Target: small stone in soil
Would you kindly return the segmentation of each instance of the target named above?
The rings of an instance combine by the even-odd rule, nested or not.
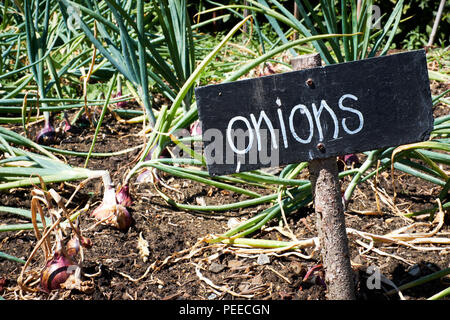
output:
[[[209,300],[212,300],[216,298],[218,296],[214,293],[211,293],[208,297]]]
[[[270,259],[268,255],[264,254],[260,254],[257,259],[257,264],[262,265],[268,264],[270,263]]]

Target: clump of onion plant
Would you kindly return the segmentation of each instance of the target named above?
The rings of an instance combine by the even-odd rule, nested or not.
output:
[[[92,247],[92,240],[81,235],[78,230],[66,244],[65,249],[62,245],[62,242],[58,236],[57,239],[56,249],[51,259],[47,261],[46,265],[41,272],[40,283],[40,289],[48,293],[48,292],[65,287],[66,282],[72,275],[72,281],[79,282],[80,280],[80,272],[75,272],[80,270],[79,264],[77,261],[77,257],[80,252],[81,247],[88,249]]]
[[[83,259],[83,255],[81,251],[81,260],[77,259],[82,247],[88,249],[92,248],[92,242],[89,238],[82,236],[81,232],[78,225],[78,221],[74,224],[69,220],[69,224],[73,233],[69,241],[63,246],[63,229],[58,225],[55,235],[56,237],[56,248],[51,258],[47,262],[41,273],[40,283],[40,287],[43,291],[48,292],[64,287],[70,276],[72,282],[79,283],[80,281],[80,269],[79,264]],[[54,190],[50,190],[51,196],[57,201],[59,206],[61,206],[61,199]],[[64,206],[64,213],[68,214]],[[53,220],[56,217],[52,216]]]

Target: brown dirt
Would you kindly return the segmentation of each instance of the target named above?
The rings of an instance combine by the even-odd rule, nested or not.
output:
[[[219,234],[225,231],[230,218],[247,219],[267,206],[262,206],[215,214],[202,214],[174,209],[159,196],[152,184],[131,185],[134,202],[130,209],[135,222],[127,232],[121,232],[109,226],[99,225],[91,228],[95,222],[87,213],[81,216],[81,227],[84,235],[93,241],[93,248],[84,251],[84,260],[81,265],[83,273],[82,279],[90,283],[94,289],[87,293],[76,290],[60,290],[48,294],[43,292],[29,293],[20,291],[16,282],[23,265],[9,260],[0,260],[0,296],[6,299],[120,300],[125,299],[197,299],[206,300],[235,299],[324,300],[326,291],[320,282],[321,270],[307,281],[302,281],[307,271],[320,263],[320,257],[314,252],[310,260],[294,255],[269,255],[270,263],[258,264],[259,253],[243,253],[230,246],[206,243],[199,240],[211,234]],[[384,256],[372,251],[366,252],[355,240],[362,240],[351,235],[349,245],[357,282],[359,300],[397,300],[399,295],[384,295],[384,289],[392,289],[383,283],[381,290],[367,289],[369,275],[364,270],[370,266],[377,266],[385,277],[399,285],[449,266],[448,251],[422,251],[398,245],[374,245],[392,256]],[[380,235],[390,232],[410,223],[381,202],[382,214],[374,215],[361,214],[377,209],[375,193],[370,183],[363,183],[357,188],[346,212],[347,227]],[[434,206],[440,189],[422,180],[396,172],[398,197],[397,206],[403,212],[407,209],[413,212]],[[202,198],[209,204],[231,203],[245,197],[178,178],[165,177],[166,183],[179,192],[162,189],[180,202],[195,204],[197,198]],[[121,150],[142,143],[138,136],[139,126],[119,123],[109,114],[100,134],[101,138],[96,145],[96,152]],[[0,251],[26,260],[37,243],[33,231],[0,232]],[[116,185],[121,182],[124,174],[139,153],[135,151],[124,155],[105,158],[91,158],[88,167],[92,169],[108,169]],[[316,236],[314,210],[309,206],[287,216],[289,227],[300,240]],[[100,180],[88,183],[78,194],[70,209],[90,205],[90,212],[101,201],[102,193]],[[0,193],[0,205],[30,209],[30,188],[22,188]],[[449,286],[448,279],[434,281],[402,292],[406,299],[424,299]],[[65,150],[88,151],[94,130],[85,128],[82,133],[67,136],[59,143]],[[377,185],[390,198],[394,194],[390,175],[380,174]],[[76,183],[49,185],[67,200],[75,189]],[[284,236],[275,230],[266,229],[252,236],[258,238],[286,240]],[[137,245],[140,235],[149,243],[149,259],[144,262]],[[5,213],[0,213],[0,224],[26,223],[30,222]],[[85,159],[78,157],[65,157],[73,166],[83,166]],[[38,272],[43,266],[43,260],[34,259],[31,269]],[[435,115],[446,113],[445,107],[439,105],[435,109]],[[433,91],[442,92],[443,86],[432,82]],[[450,229],[447,220],[441,232],[449,234]],[[278,221],[273,221],[268,227],[278,227]],[[302,251],[305,256],[311,254],[310,248]],[[349,180],[343,179],[343,189]],[[216,286],[211,286],[207,279]]]

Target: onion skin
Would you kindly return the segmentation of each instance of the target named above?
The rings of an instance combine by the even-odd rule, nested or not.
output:
[[[81,236],[80,242],[81,240],[81,246],[84,248],[88,249],[92,248],[93,244],[91,240],[91,239]]]
[[[357,165],[359,164],[359,160],[357,156],[354,154],[349,154],[344,156],[344,163],[345,161],[346,165],[351,166],[354,164]]]
[[[152,170],[151,170],[144,168],[138,176],[137,175],[136,182],[139,183],[153,182],[153,177]],[[165,158],[171,158],[171,155],[167,149],[168,148],[164,148],[161,152],[158,158],[162,159]],[[153,146],[150,150],[146,157],[145,156],[145,161],[151,160],[153,154],[156,150],[157,146]]]
[[[49,260],[41,273],[40,288],[47,293],[53,290],[61,289],[61,284],[65,282],[68,278],[72,272],[77,266],[70,258],[61,253],[56,252],[51,260]],[[70,267],[74,268],[71,271]]]
[[[126,101],[119,101],[121,102],[117,102],[116,105],[119,108],[123,108],[127,106],[128,104],[128,102]],[[121,98],[122,96],[122,92],[120,89],[117,93],[112,95],[112,98]]]
[[[84,248],[89,249],[93,246],[92,241],[88,238],[81,236],[80,240],[77,236],[71,238],[68,242],[66,246],[66,251],[69,257],[74,258],[76,257],[80,250],[80,245]]]
[[[68,242],[66,246],[66,251],[69,257],[74,258],[79,253],[80,249],[80,242],[78,238],[79,237],[72,237]]]
[[[146,169],[142,169],[144,170],[137,176],[136,181],[138,183],[143,183],[152,181],[152,174],[151,170]]]
[[[124,185],[124,186],[118,188],[117,192],[116,193],[116,197],[117,203],[123,206],[128,207],[132,205],[132,199],[129,191],[129,187],[128,185]]]
[[[118,205],[119,209],[116,216],[116,227],[120,230],[125,232],[128,230],[132,223],[132,218],[130,214],[126,208],[120,205]]]

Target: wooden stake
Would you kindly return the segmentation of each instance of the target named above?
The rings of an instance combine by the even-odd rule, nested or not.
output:
[[[248,31],[248,27],[246,22],[243,27],[243,31],[246,35]],[[244,17],[245,19],[248,15],[248,9],[244,9]],[[244,1],[244,5],[247,6],[248,4],[248,2],[246,1]]]
[[[312,185],[314,200],[315,211],[317,216],[316,221],[321,248],[321,255],[325,272],[325,281],[327,285],[327,299],[332,300],[355,300],[355,290],[353,273],[350,261],[347,236],[346,232],[345,219],[336,158],[328,158],[324,159],[312,160],[309,164],[310,178]],[[291,60],[291,64],[294,70],[299,70],[316,67],[321,65],[320,54],[312,54],[310,55],[302,55]]]

